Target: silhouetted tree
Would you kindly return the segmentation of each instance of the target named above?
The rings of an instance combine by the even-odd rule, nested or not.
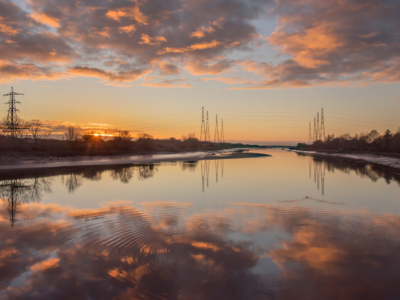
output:
[[[46,139],[51,135],[52,131],[50,130],[45,129],[43,123],[39,120],[32,120],[27,123],[27,125],[28,131],[36,143],[39,138],[44,138]]]
[[[77,128],[73,127],[68,127],[66,133],[64,133],[65,139],[69,141],[77,141],[81,138],[81,134],[79,133]]]

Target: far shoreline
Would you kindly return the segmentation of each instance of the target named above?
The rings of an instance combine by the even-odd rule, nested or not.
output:
[[[397,169],[400,169],[400,160],[399,156],[395,155],[391,155],[390,153],[379,153],[347,152],[343,152],[333,151],[331,152],[315,150],[300,150],[293,148],[289,148],[288,151],[313,156],[325,156],[342,158],[359,161],[380,165]]]

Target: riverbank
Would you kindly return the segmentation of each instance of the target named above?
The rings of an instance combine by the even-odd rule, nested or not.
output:
[[[354,153],[329,153],[325,152],[313,151],[299,150],[291,149],[287,151],[289,151],[314,156],[324,156],[337,157],[360,161],[381,165],[398,169],[400,169],[400,158],[395,157],[391,156],[381,155],[370,154]]]
[[[233,159],[263,157],[267,157],[271,156],[267,154],[253,153],[245,152],[250,149],[229,149],[210,152],[202,151],[195,152],[154,154],[142,155],[124,155],[102,156],[86,156],[64,157],[50,157],[46,158],[30,157],[21,157],[17,161],[4,158],[4,156],[0,162],[0,170],[24,169],[47,168],[58,168],[63,167],[86,166],[116,165],[135,164],[143,164],[165,162],[187,161],[210,160]]]

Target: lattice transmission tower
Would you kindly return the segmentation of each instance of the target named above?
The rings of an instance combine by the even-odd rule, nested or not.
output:
[[[204,107],[202,107],[202,113],[201,128],[200,138],[199,140],[201,141],[204,135],[204,141],[207,141],[205,140],[206,138],[206,133],[204,114]]]
[[[317,135],[316,126],[316,118],[314,118],[314,122],[313,135],[313,141],[314,141],[318,140],[316,139]]]
[[[311,122],[309,122],[309,133],[308,140],[308,144],[311,144],[313,140],[311,128]]]
[[[3,97],[5,96],[9,96],[9,101],[5,104],[9,105],[6,123],[3,129],[6,132],[14,136],[16,131],[19,129],[21,129],[18,120],[18,116],[17,114],[19,111],[16,106],[16,105],[22,103],[18,101],[17,102],[15,96],[20,95],[25,95],[22,93],[15,93],[13,87],[11,87],[11,92],[8,94],[4,94]]]
[[[216,124],[214,138],[214,143],[219,142],[219,137],[218,122],[218,117],[216,114]]]
[[[317,120],[316,135],[316,139],[317,141],[320,140],[320,133],[319,118],[319,112],[317,112]]]
[[[221,126],[220,142],[223,143],[225,143],[224,135],[224,131],[223,120],[221,120],[222,125]]]
[[[206,141],[210,142],[210,138],[209,123],[208,111],[207,110],[206,117],[206,122],[205,137],[205,141],[208,142]]]
[[[323,138],[323,142],[324,141],[326,140],[325,133],[325,129],[324,116],[324,112],[322,107],[321,110],[321,131],[320,138],[324,137]]]

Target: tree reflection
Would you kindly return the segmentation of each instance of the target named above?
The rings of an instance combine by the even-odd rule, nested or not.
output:
[[[14,225],[20,204],[24,203],[35,202],[39,202],[42,197],[42,192],[51,193],[51,183],[50,179],[46,178],[32,178],[34,179],[16,180],[10,180],[0,181],[0,198],[4,201],[9,217],[12,226]]]
[[[144,180],[153,177],[155,173],[157,170],[157,168],[155,164],[149,164],[147,165],[140,165],[136,168],[138,168],[139,180]]]
[[[185,161],[181,163],[181,167],[182,171],[184,171],[188,170],[192,172],[196,172],[195,171],[198,165],[198,161]]]
[[[133,178],[134,172],[134,168],[130,166],[128,167],[121,166],[116,168],[111,171],[111,177],[115,180],[119,180],[123,183],[129,183],[129,181]]]
[[[319,156],[308,156],[309,160],[309,175],[311,179],[312,169],[314,180],[318,190],[321,190],[323,196],[325,192],[325,172],[333,173],[337,170],[347,174],[353,172],[357,175],[363,178],[367,178],[376,183],[379,179],[383,178],[388,185],[392,182],[396,182],[400,185],[400,173],[395,169],[375,164],[368,163],[337,157],[317,155]],[[297,153],[301,156],[306,156],[305,154]]]
[[[72,193],[79,188],[83,184],[83,180],[84,180],[82,175],[72,173],[70,174],[69,174],[65,180],[65,186],[66,186],[69,193]]]

